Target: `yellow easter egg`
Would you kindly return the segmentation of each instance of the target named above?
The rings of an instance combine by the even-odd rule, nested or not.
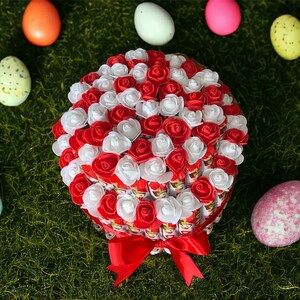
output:
[[[274,48],[277,53],[283,58],[287,60],[291,60],[296,59],[300,56],[300,21],[295,17],[289,14],[285,14],[275,19],[271,27],[270,34],[271,41]]]

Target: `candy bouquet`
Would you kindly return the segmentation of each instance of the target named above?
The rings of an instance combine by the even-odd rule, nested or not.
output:
[[[193,276],[203,277],[201,273],[187,253],[205,255],[211,252],[207,235],[211,232],[214,223],[219,221],[232,192],[239,165],[243,162],[243,146],[248,142],[247,122],[228,87],[219,80],[218,74],[182,54],[165,54],[161,51],[138,49],[109,57],[99,69],[84,76],[76,83],[71,86],[68,98],[72,105],[53,126],[54,142],[52,149],[59,158],[62,180],[69,188],[72,200],[92,221],[97,229],[105,232],[108,242],[111,264],[108,269],[118,274],[115,286],[130,276],[149,254],[156,254],[164,251],[169,253],[189,286]]]

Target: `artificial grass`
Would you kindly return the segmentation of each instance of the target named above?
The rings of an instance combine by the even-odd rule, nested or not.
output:
[[[285,12],[300,17],[300,1],[239,1],[243,18],[238,32],[226,37],[215,36],[206,26],[204,16],[205,1],[154,1],[169,11],[175,21],[176,33],[172,41],[161,47],[153,47],[142,41],[136,34],[133,23],[133,16],[136,5],[142,1],[54,1],[62,19],[62,32],[56,43],[48,47],[38,47],[31,44],[24,37],[21,27],[22,14],[28,2],[3,0],[0,3],[0,59],[14,54],[27,65],[32,77],[32,91],[25,103],[18,107],[0,107],[0,169],[1,195],[4,207],[0,220],[0,299],[252,299],[298,299],[300,294],[299,255],[299,242],[285,248],[269,248],[259,243],[253,235],[250,224],[250,216],[255,203],[269,188],[285,181],[299,179],[300,157],[300,60],[285,61],[275,53],[269,39],[269,29],[274,19]],[[105,269],[109,262],[107,240],[93,228],[90,222],[71,201],[67,188],[60,179],[58,161],[51,149],[52,142],[51,127],[70,106],[66,96],[70,86],[88,72],[95,70],[110,56],[137,48],[160,49],[167,53],[182,52],[220,73],[221,80],[230,87],[249,121],[250,140],[244,151],[245,161],[240,168],[237,184],[220,223],[216,225],[210,239],[213,253],[204,257],[192,256],[205,276],[205,280],[195,279],[190,289],[186,287],[170,256],[162,255],[147,258],[134,274],[117,289],[113,288],[115,275]]]

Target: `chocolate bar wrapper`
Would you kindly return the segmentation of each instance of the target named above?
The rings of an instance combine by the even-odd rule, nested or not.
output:
[[[123,218],[118,218],[120,219],[110,220],[110,222],[111,226],[114,230],[122,232],[126,232],[127,227],[124,223],[122,219]]]
[[[151,195],[154,199],[160,199],[168,197],[167,183],[150,182],[148,183],[149,191]]]
[[[195,227],[196,211],[194,211],[190,217],[184,219],[180,219],[178,223],[178,230],[181,235],[183,235],[191,233],[194,229]]]
[[[161,227],[161,229],[163,237],[167,239],[172,238],[176,236],[177,236],[177,224],[167,223],[163,223]]]
[[[131,222],[127,222],[126,224],[127,226],[127,230],[129,234],[142,235],[144,235],[144,230],[142,229],[140,229],[134,226],[135,225]]]
[[[212,232],[214,223],[213,222],[211,223],[210,224],[206,226],[204,230],[206,231],[208,235]]]
[[[152,240],[159,240],[160,238],[160,227],[156,227],[158,228],[149,228],[145,229],[144,234],[145,232],[145,236]]]
[[[150,195],[148,185],[146,180],[142,179],[138,180],[130,187],[132,191],[132,192],[138,199],[142,199],[149,198]]]
[[[203,211],[203,217],[206,218],[212,213],[214,212],[215,208],[215,202],[214,200],[209,203],[203,203],[203,208],[202,213]]]
[[[202,173],[202,161],[200,160],[196,163],[192,165],[187,164],[187,170],[185,179],[185,183],[186,187],[188,187],[200,177]]]
[[[186,175],[185,172],[183,172],[179,174],[174,174],[173,178],[172,179],[169,183],[169,195],[176,197],[177,193],[178,194],[186,188],[185,183],[185,179]]]

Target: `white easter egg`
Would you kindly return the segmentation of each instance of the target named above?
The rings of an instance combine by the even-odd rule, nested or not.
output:
[[[31,79],[30,74],[27,68],[23,62],[16,57],[12,56],[8,56],[0,61],[0,102],[7,106],[17,106],[24,102],[29,95],[31,88]]]
[[[150,2],[145,2],[138,5],[135,11],[134,18],[134,22],[136,30],[139,36],[146,42],[152,45],[163,45],[170,41],[173,37],[175,32],[175,27],[173,19],[167,11],[158,5]]]
[[[296,59],[300,56],[300,21],[295,17],[291,15],[285,14],[275,19],[271,27],[270,34],[271,41],[274,48],[277,53],[283,58],[287,60],[291,60]]]
[[[251,224],[254,234],[259,241],[267,246],[276,247],[280,247],[287,246],[299,240],[300,238],[300,181],[293,180],[295,181],[290,181],[277,185],[264,194],[256,204],[253,210],[251,218]]]

